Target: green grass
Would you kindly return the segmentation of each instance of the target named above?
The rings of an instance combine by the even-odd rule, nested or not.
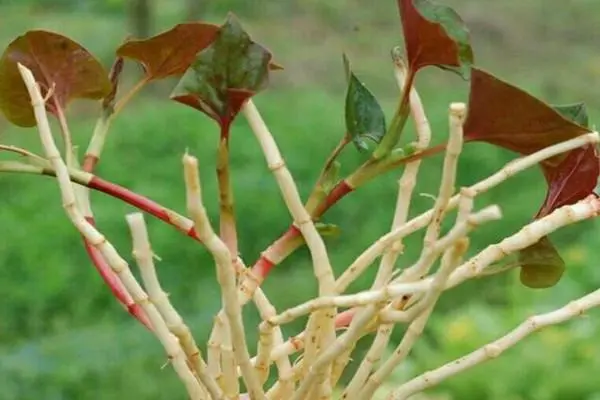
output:
[[[33,176],[0,175],[0,222],[4,238],[0,242],[0,384],[2,399],[139,398],[146,399],[185,398],[171,368],[161,368],[165,360],[159,344],[120,309],[89,263],[76,232],[65,219],[55,181]],[[252,3],[265,9],[266,15],[257,15],[255,8],[237,8],[235,1],[213,3],[208,19],[219,22],[230,4],[257,39],[271,48],[286,70],[277,74],[270,89],[255,100],[272,130],[305,199],[325,158],[343,133],[343,78],[340,53],[346,50],[358,72],[373,89],[390,115],[397,93],[388,62],[387,49],[401,41],[394,2],[371,8],[356,0],[309,1],[286,7],[262,0]],[[588,100],[593,120],[600,109],[595,93],[600,84],[593,35],[600,13],[590,12],[597,5],[590,1],[548,9],[544,1],[470,1],[449,0],[471,23],[481,65],[555,103]],[[570,267],[565,278],[557,287],[543,292],[523,289],[515,276],[466,284],[446,294],[427,332],[407,364],[396,372],[394,384],[424,369],[434,367],[495,338],[533,312],[547,310],[594,288],[600,276],[590,261],[597,259],[598,235],[591,234],[592,222],[553,235]],[[168,84],[135,102],[115,123],[97,173],[182,212],[185,206],[180,157],[186,149],[199,158],[207,206],[214,221],[217,208],[215,166],[217,131],[213,123],[196,112],[167,100]],[[600,349],[594,335],[600,326],[596,312],[591,317],[564,327],[553,328],[486,366],[442,385],[437,393],[450,393],[452,398],[513,399],[598,399],[592,377],[600,373],[600,365],[594,356]],[[250,263],[291,221],[251,132],[241,117],[232,131],[232,168],[242,256]],[[162,257],[158,272],[173,301],[189,321],[200,343],[206,340],[219,297],[211,259],[204,249],[166,225],[147,217],[154,251]],[[351,195],[325,216],[325,221],[340,225],[341,236],[327,240],[338,275],[366,246],[389,229],[399,173],[395,171]],[[30,13],[22,4],[1,5],[0,37],[4,45],[28,28],[57,29],[89,47],[107,66],[112,60],[114,47],[126,34],[125,17],[114,11],[93,14],[85,10]],[[545,194],[540,172],[534,169],[479,199],[477,206],[498,202],[507,218],[483,228],[474,239],[473,252],[515,230],[535,213]],[[300,251],[276,269],[263,286],[280,310],[310,298],[316,291],[306,250]],[[445,139],[448,102],[466,98],[466,84],[456,77],[434,69],[424,71],[418,82],[438,143]],[[92,199],[99,227],[128,259],[132,247],[123,215],[133,209],[96,192]],[[515,155],[483,144],[470,144],[465,150],[459,166],[460,185],[468,185],[488,175]],[[39,150],[35,131],[14,128],[0,120],[0,141]],[[94,125],[90,104],[73,109],[84,113],[71,122],[76,144],[85,149]],[[435,194],[440,174],[441,157],[425,162],[417,192]],[[178,21],[180,9],[160,0],[158,29]],[[349,172],[366,157],[351,148],[342,157],[344,171]],[[404,266],[416,258],[420,235],[407,240],[407,251],[398,264]],[[432,206],[429,196],[415,197],[413,214]],[[253,328],[258,318],[252,306],[247,308],[245,317]],[[371,271],[351,289],[365,288],[375,272]],[[285,328],[288,335],[297,332],[298,324]],[[251,343],[255,343],[256,331],[250,328]],[[576,26],[563,22],[576,17]]]

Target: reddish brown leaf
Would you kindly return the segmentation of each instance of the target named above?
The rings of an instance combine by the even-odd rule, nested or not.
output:
[[[561,206],[573,204],[583,199],[592,194],[597,184],[598,178],[600,174],[600,162],[597,151],[593,145],[588,146],[570,151],[564,160],[555,168],[545,168],[549,183],[549,189],[545,201],[536,218],[540,218],[550,213]]]
[[[198,53],[211,44],[215,39],[220,27],[216,25],[196,22],[178,24],[173,28],[160,34],[147,39],[139,40],[130,40],[117,49],[117,55],[139,61],[144,68],[148,80],[156,80],[174,76],[182,76],[195,59]],[[271,70],[280,70],[284,67],[272,61],[269,66]]]
[[[473,67],[472,71],[468,115],[464,125],[465,141],[482,141],[497,145],[524,155],[530,154],[549,146],[578,136],[587,133],[588,129],[568,120],[550,106],[520,89],[500,80],[481,70]],[[556,166],[565,157],[557,157],[545,165]]]
[[[153,37],[142,40],[130,40],[117,49],[117,55],[139,61],[143,66],[149,80],[155,80],[173,76],[180,76],[187,70],[199,51],[211,44],[219,29],[217,25],[193,22],[176,25],[171,29]]]
[[[35,126],[35,121],[28,93],[17,68],[17,63],[21,63],[32,71],[44,94],[52,87],[54,102],[49,103],[49,112],[55,112],[54,105],[65,109],[70,100],[77,98],[102,99],[111,91],[111,84],[104,68],[89,52],[77,43],[66,37],[55,33],[40,30],[30,31],[11,42],[0,59],[0,108],[11,122],[20,126]]]
[[[431,65],[439,66],[443,68],[458,69],[468,68],[473,62],[473,53],[470,45],[469,34],[463,22],[456,12],[449,7],[437,4],[429,0],[398,0],[404,35],[409,68],[414,73],[420,68]]]

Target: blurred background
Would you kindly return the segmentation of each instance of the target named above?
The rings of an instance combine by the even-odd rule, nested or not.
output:
[[[109,69],[116,47],[130,34],[141,37],[155,34],[183,21],[201,19],[220,24],[232,10],[257,42],[271,49],[285,70],[274,74],[270,89],[255,100],[273,132],[305,199],[326,157],[344,132],[343,108],[345,91],[341,54],[346,51],[358,75],[372,89],[390,116],[397,96],[388,50],[403,42],[395,1],[335,0],[187,0],[0,0],[0,43],[3,48],[28,29],[57,30],[85,46]],[[185,394],[156,340],[125,313],[101,281],[86,256],[77,233],[64,216],[55,182],[47,178],[2,174],[0,180],[0,399],[185,399]],[[470,28],[479,66],[553,104],[586,101],[593,123],[600,115],[600,50],[597,39],[600,22],[600,3],[592,0],[555,1],[543,0],[444,0],[458,11]],[[517,272],[460,286],[444,295],[423,337],[404,365],[392,376],[389,387],[451,360],[499,336],[533,313],[547,311],[598,287],[600,278],[598,226],[590,222],[567,228],[552,237],[569,267],[558,286],[540,292],[522,287]],[[207,207],[216,220],[215,158],[218,128],[203,115],[167,99],[175,82],[162,82],[145,90],[114,123],[98,174],[180,211],[186,209],[180,159],[186,148],[199,157]],[[571,323],[546,329],[493,361],[446,382],[427,393],[427,399],[560,400],[567,399],[600,400],[600,344],[600,313],[593,312]],[[232,164],[242,257],[250,264],[291,222],[260,152],[242,117],[232,132]],[[206,340],[220,299],[211,260],[205,250],[167,226],[147,217],[154,250],[162,259],[157,270],[171,299],[188,320],[200,344]],[[327,240],[338,275],[365,247],[390,228],[399,170],[369,184],[340,203],[323,220],[340,226],[341,235]],[[505,219],[482,228],[474,238],[471,254],[513,232],[534,215],[546,194],[541,172],[533,169],[477,200],[478,207],[495,202],[504,209]],[[435,144],[446,139],[448,103],[467,100],[467,84],[457,77],[434,68],[420,72],[417,84],[434,130]],[[302,249],[272,272],[263,287],[280,311],[316,295],[308,253]],[[132,208],[96,192],[92,198],[98,225],[124,256],[130,259],[131,243],[124,217]],[[459,165],[459,185],[470,185],[514,158],[515,154],[483,144],[468,144]],[[99,106],[84,102],[68,110],[76,144],[87,147]],[[0,141],[40,151],[35,130],[12,127],[3,117],[0,121]],[[442,166],[440,156],[423,163],[417,193],[435,194]],[[407,250],[397,266],[409,265],[418,255],[420,235],[407,240]],[[341,160],[348,173],[367,156],[349,148]],[[431,197],[415,196],[411,213],[415,214],[434,205]],[[140,76],[139,66],[128,62],[124,86],[128,86]],[[252,304],[244,310],[249,326],[256,327],[257,316]],[[372,272],[351,287],[352,292],[368,286]],[[291,324],[284,333],[297,334],[300,324]],[[253,327],[248,331],[253,347],[257,336]],[[397,344],[403,332],[397,328],[392,345]],[[367,340],[353,357],[359,361]]]

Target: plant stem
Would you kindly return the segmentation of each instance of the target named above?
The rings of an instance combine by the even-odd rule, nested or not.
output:
[[[411,89],[414,81],[415,75],[414,71],[409,70],[405,79],[400,101],[398,107],[388,130],[375,150],[372,155],[373,160],[379,160],[384,158],[390,154],[390,153],[398,143],[402,132],[407,121],[410,111],[410,104],[409,102]]]
[[[229,159],[229,137],[230,121],[221,121],[221,132],[218,151],[216,172],[217,172],[219,196],[220,222],[220,237],[226,244],[233,257],[237,256],[238,252],[238,244],[236,222],[234,207],[234,199],[231,182]]]
[[[214,257],[217,268],[217,278],[222,290],[223,307],[227,318],[227,322],[235,356],[235,360],[240,367],[251,398],[259,400],[265,399],[265,395],[255,370],[250,362],[241,312],[241,307],[237,299],[236,284],[236,273],[232,261],[233,257],[222,240],[214,233],[202,201],[202,195],[198,171],[197,159],[186,154],[183,159],[185,178],[188,210],[198,232],[199,237]]]
[[[292,176],[287,167],[271,134],[261,116],[251,100],[249,100],[242,109],[261,147],[268,165],[279,185],[282,196],[295,224],[301,232],[309,249],[313,263],[314,273],[318,283],[320,296],[334,295],[335,287],[335,280],[325,245],[314,224],[311,217],[304,207]],[[336,312],[335,308],[330,308],[310,316],[315,322],[316,330],[308,332],[309,337],[315,339],[316,345],[325,348],[335,339],[335,329],[334,320]],[[326,371],[321,374],[313,374],[320,393],[332,389],[327,387],[330,374]],[[311,367],[312,361],[305,354],[305,363]],[[309,389],[311,385],[309,378],[304,383]],[[324,364],[323,371],[327,368]]]
[[[561,308],[547,313],[534,316],[529,318],[516,328],[501,338],[484,346],[469,354],[448,363],[436,369],[424,373],[404,384],[388,395],[387,400],[406,400],[411,396],[440,383],[453,376],[499,356],[505,351],[519,343],[531,334],[546,327],[562,323],[581,315],[590,309],[600,306],[600,289],[567,304]]]
[[[113,120],[122,110],[141,90],[149,81],[148,77],[144,77],[123,97],[113,106],[114,97],[109,103],[103,105],[103,111],[95,126],[93,134],[85,154],[83,162],[83,169],[92,172],[102,153],[108,132],[111,124]],[[116,90],[117,79],[120,72],[117,62],[111,72],[111,80],[113,83],[113,90]],[[116,93],[111,93],[112,97]]]
[[[149,300],[154,304],[162,316],[170,331],[178,338],[182,348],[186,355],[190,364],[194,367],[196,373],[204,386],[215,400],[223,398],[223,394],[215,381],[208,373],[206,364],[189,328],[185,323],[170,301],[168,296],[161,287],[154,263],[154,254],[152,250],[146,224],[142,213],[136,212],[126,216],[133,241],[133,255],[140,269],[142,280],[149,296]]]
[[[394,324],[383,324],[378,327],[377,332],[371,346],[356,372],[343,393],[351,393],[356,392],[364,385],[374,366],[380,359],[386,348],[394,328]],[[391,231],[398,229],[406,223],[421,161],[421,159],[407,163],[398,185],[397,202],[392,224]],[[417,150],[420,151],[428,148],[431,140],[431,129],[419,95],[414,85],[410,88],[409,101],[411,113],[415,124],[417,136]],[[384,286],[392,276],[393,269],[399,256],[402,252],[403,244],[401,239],[386,248],[380,263],[378,271],[372,289],[378,289]],[[400,88],[405,88],[407,66],[400,58],[394,57],[395,65],[394,71],[397,83]]]
[[[132,295],[133,299],[142,306],[149,317],[157,337],[163,345],[175,370],[184,384],[191,399],[198,400],[202,399],[202,390],[188,366],[183,352],[176,339],[169,331],[164,321],[156,309],[148,300],[147,296],[131,272],[126,261],[120,256],[112,244],[94,227],[88,223],[79,209],[70,179],[68,170],[53,139],[46,113],[45,103],[42,97],[32,72],[19,63],[18,67],[30,95],[41,141],[48,159],[55,170],[65,211],[72,223],[91,244],[98,249]]]

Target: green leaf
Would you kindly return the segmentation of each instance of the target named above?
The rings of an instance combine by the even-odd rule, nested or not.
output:
[[[381,107],[375,97],[369,90],[356,76],[351,70],[346,56],[344,55],[344,64],[348,80],[348,84],[345,105],[345,118],[347,134],[349,135],[358,149],[362,151],[367,150],[368,146],[365,139],[369,139],[379,144],[386,131],[386,126],[385,117]]]
[[[521,282],[526,286],[532,288],[548,288],[554,286],[558,283],[564,272],[565,268],[565,263],[554,246],[546,236],[535,244],[519,252],[519,264],[521,265],[520,278]]]
[[[198,54],[190,67],[185,73],[172,93],[171,98],[176,101],[202,111],[215,120],[222,126],[228,126],[236,116],[245,101],[267,86],[272,55],[262,46],[252,41],[248,34],[244,31],[238,20],[231,13],[225,22],[219,29],[213,42]]]
[[[553,108],[565,118],[581,126],[589,128],[589,118],[586,105],[582,102],[564,105],[552,105]]]
[[[319,233],[322,237],[336,237],[340,235],[341,232],[340,227],[334,224],[329,224],[320,222],[316,222],[315,227]]]

